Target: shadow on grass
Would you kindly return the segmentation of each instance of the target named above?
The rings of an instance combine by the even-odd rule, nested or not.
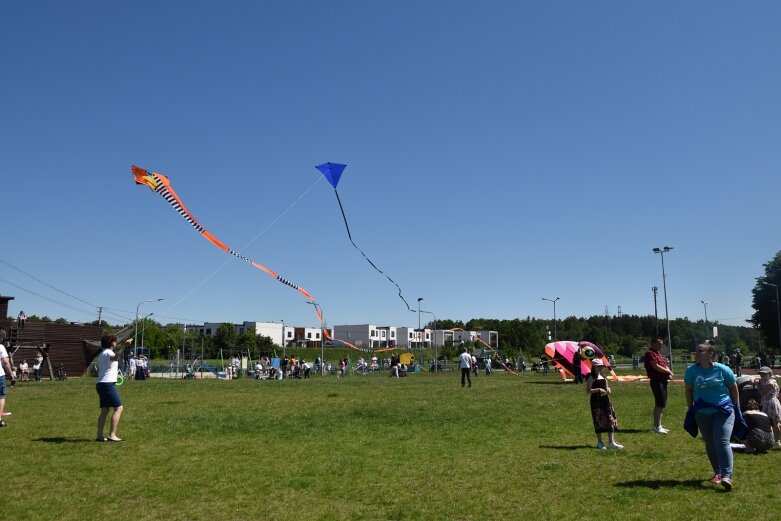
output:
[[[701,480],[635,480],[631,481],[628,481],[616,483],[616,487],[633,488],[647,488],[655,490],[662,488],[679,488],[702,489],[706,488]]]
[[[544,449],[567,450],[571,450],[569,451],[584,449],[589,449],[593,450],[595,446],[591,445],[541,445],[538,447]]]
[[[44,437],[33,439],[32,441],[48,443],[62,444],[63,443],[94,443],[96,441],[82,438],[49,437]]]

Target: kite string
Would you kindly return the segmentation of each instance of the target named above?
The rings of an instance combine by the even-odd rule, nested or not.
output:
[[[399,296],[405,304],[409,311],[415,312],[403,296],[401,288],[394,280],[375,265],[357,244],[353,241],[351,234],[344,210],[337,190],[335,187],[334,190],[348,235],[348,237],[354,248],[358,250],[371,266],[377,271],[384,276],[397,287]]]
[[[293,208],[307,193],[313,189],[316,184],[320,182],[322,178],[318,177],[306,190],[281,213],[264,228],[251,240],[237,252],[242,252],[254,243]],[[167,313],[177,306],[195,292],[207,282],[231,263],[234,262],[234,258],[230,258],[219,267],[182,296],[162,313]]]

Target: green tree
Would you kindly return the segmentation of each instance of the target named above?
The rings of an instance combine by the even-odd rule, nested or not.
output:
[[[237,336],[235,328],[231,323],[222,323],[219,327],[214,338],[214,345],[216,349],[228,350],[236,346]]]
[[[756,279],[756,284],[752,290],[753,301],[752,306],[755,310],[749,322],[759,329],[766,340],[766,344],[775,350],[779,349],[778,312],[779,302],[775,299],[781,291],[781,250],[770,261],[764,264],[765,274]]]

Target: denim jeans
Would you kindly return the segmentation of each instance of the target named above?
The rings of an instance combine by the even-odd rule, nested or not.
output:
[[[700,433],[701,433],[705,442],[707,455],[712,466],[714,474],[719,474],[724,478],[731,478],[733,469],[733,454],[730,445],[730,439],[735,419],[734,411],[728,417],[718,411],[712,414],[708,414],[701,412],[696,412],[696,419]]]

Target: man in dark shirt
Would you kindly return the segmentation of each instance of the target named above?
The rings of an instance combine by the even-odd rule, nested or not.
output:
[[[655,400],[655,404],[653,416],[653,425],[652,430],[658,434],[666,435],[669,431],[662,426],[662,416],[667,403],[667,391],[668,381],[673,377],[673,371],[669,368],[667,360],[661,352],[663,345],[663,341],[659,336],[652,340],[651,345],[644,355],[646,373],[650,380],[650,384]]]

